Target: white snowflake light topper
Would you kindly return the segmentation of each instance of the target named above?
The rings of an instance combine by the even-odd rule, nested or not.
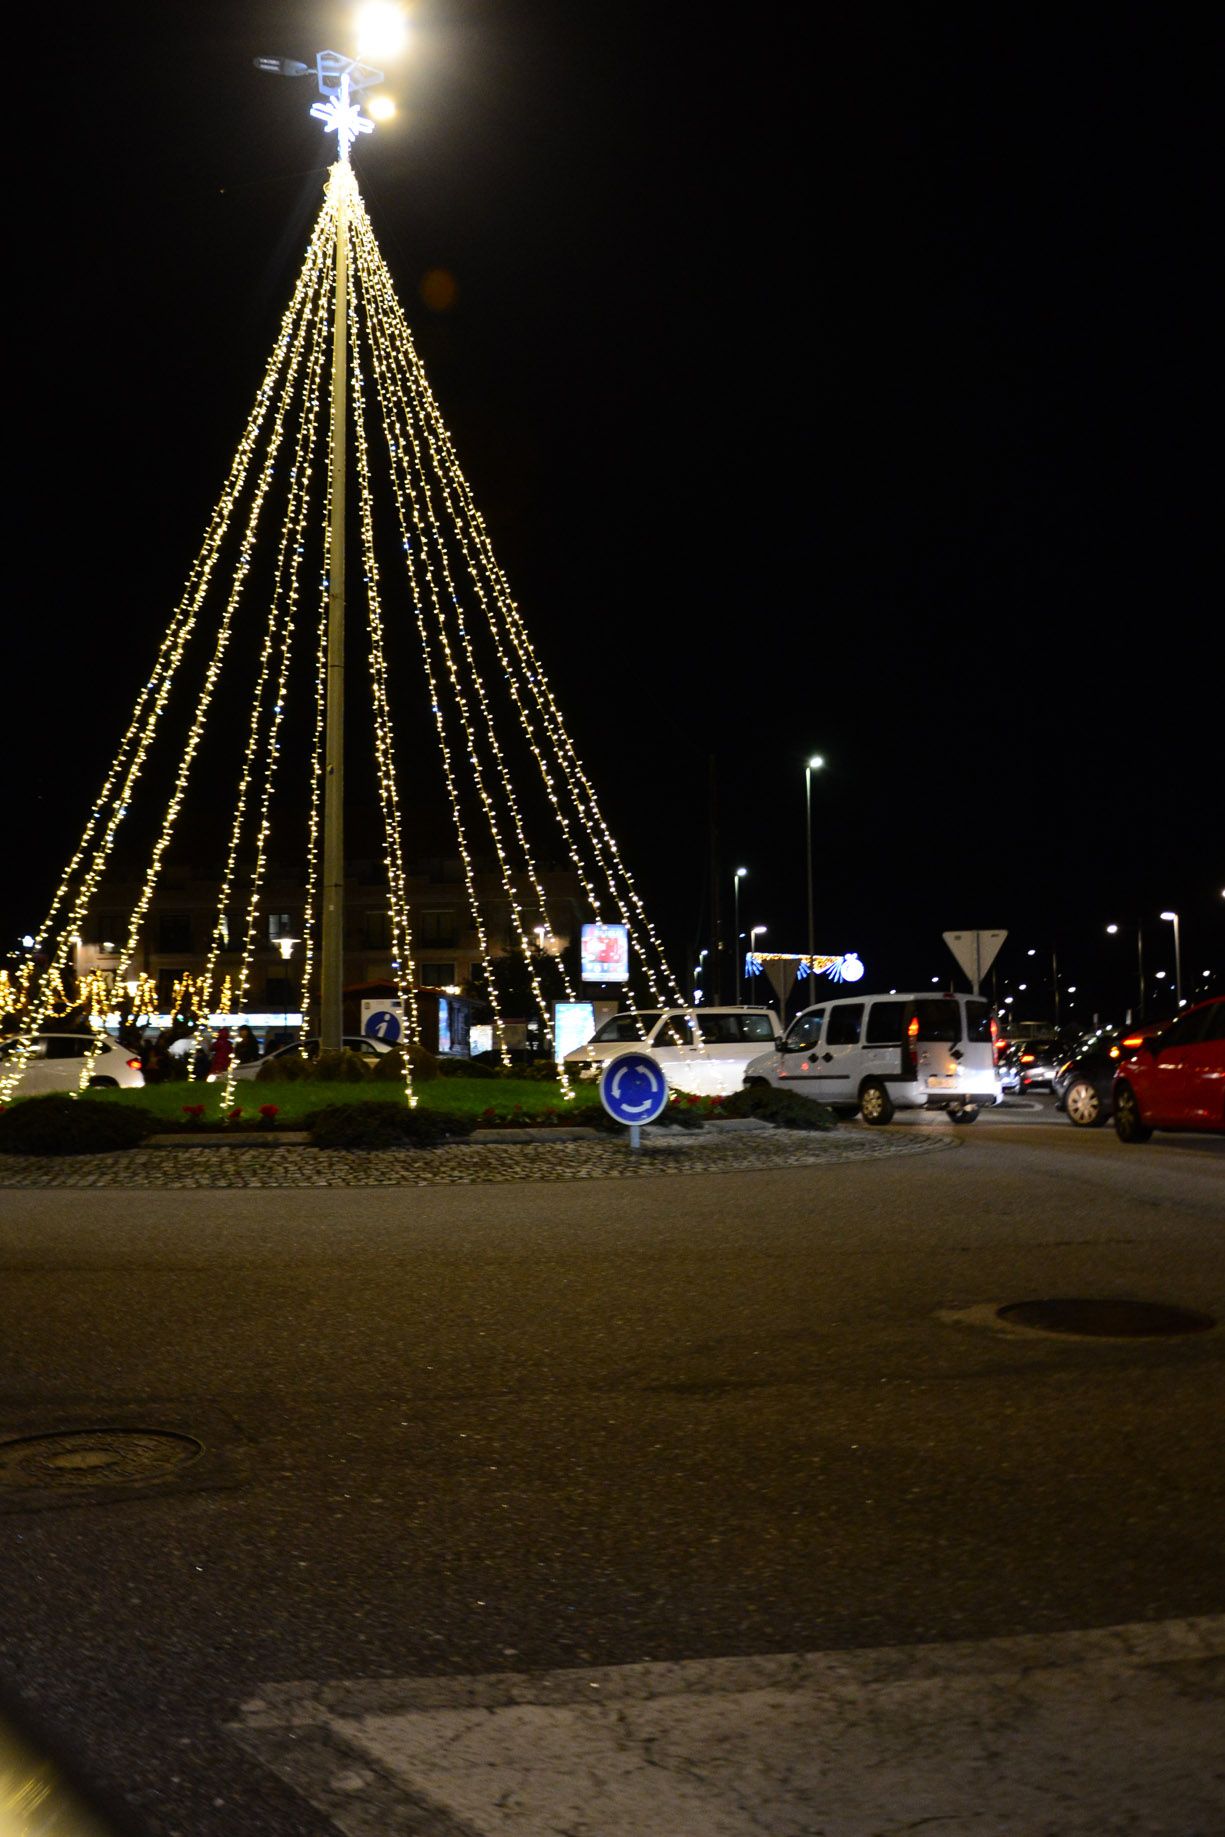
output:
[[[326,100],[312,105],[310,112],[312,117],[323,121],[326,131],[337,133],[338,158],[347,162],[350,149],[358,134],[372,132],[374,125],[373,120],[361,114],[360,105],[350,100],[350,79],[348,73],[341,75],[339,93],[328,96]]]
[[[311,105],[310,115],[324,123],[325,131],[337,133],[338,159],[347,163],[351,146],[359,134],[371,133],[374,122],[361,113],[359,97],[362,91],[384,80],[384,73],[357,59],[350,59],[331,51],[323,51],[316,56],[316,71],[319,91],[324,100]]]
[[[348,58],[331,50],[317,53],[315,64],[318,88],[323,100],[312,105],[309,113],[324,124],[325,130],[337,134],[338,160],[347,164],[351,147],[358,135],[371,133],[374,121],[362,114],[358,98],[365,89],[384,81],[384,73],[356,58]],[[310,75],[310,66],[298,60],[260,55],[253,60],[257,68],[267,73],[294,78]]]

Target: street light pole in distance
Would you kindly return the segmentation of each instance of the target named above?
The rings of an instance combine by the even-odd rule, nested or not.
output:
[[[1138,1023],[1144,1019],[1146,1003],[1146,990],[1143,953],[1143,925],[1136,925],[1139,998],[1139,1006],[1136,1018]],[[1116,922],[1106,925],[1106,930],[1109,935],[1117,935],[1120,931],[1120,927]]]
[[[1180,935],[1180,919],[1177,912],[1166,910],[1159,915],[1162,920],[1173,924],[1175,953],[1175,979],[1176,1013],[1181,1010],[1183,1004],[1181,994],[1182,985]]]
[[[733,945],[735,964],[735,1002],[738,1006],[741,1001],[742,985],[739,919],[739,896],[740,882],[747,874],[748,870],[744,867],[738,867],[735,871],[733,879],[734,912]]]
[[[812,819],[811,798],[811,786],[812,772],[823,768],[825,761],[822,755],[813,755],[805,764],[806,806],[807,913],[807,942],[810,978],[812,973],[812,960],[815,954]]]
[[[765,924],[752,927],[748,935],[748,953],[751,957],[756,955],[755,944],[756,937],[765,932],[768,928]],[[753,993],[755,998],[757,971],[754,967],[753,978]]]

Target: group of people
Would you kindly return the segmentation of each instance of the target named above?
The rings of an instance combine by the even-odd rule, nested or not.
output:
[[[229,1026],[221,1026],[211,1038],[200,1039],[187,1025],[177,1023],[155,1035],[146,1037],[130,1022],[134,1038],[126,1040],[122,1029],[119,1038],[140,1056],[145,1082],[151,1084],[187,1077],[189,1068],[197,1079],[224,1076],[232,1062],[239,1064],[251,1063],[263,1056],[260,1043],[249,1025],[241,1025],[232,1039]]]

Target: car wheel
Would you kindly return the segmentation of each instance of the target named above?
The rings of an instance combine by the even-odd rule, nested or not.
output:
[[[895,1112],[893,1103],[884,1085],[874,1079],[863,1084],[860,1093],[860,1113],[865,1123],[875,1125],[889,1124]]]
[[[957,1125],[967,1125],[977,1120],[980,1110],[975,1106],[952,1107],[948,1112],[951,1122]]]
[[[1129,1085],[1121,1084],[1115,1089],[1114,1104],[1114,1122],[1118,1137],[1123,1143],[1136,1144],[1146,1142],[1152,1135],[1152,1129],[1144,1123],[1136,1096]]]
[[[1096,1088],[1089,1079],[1080,1078],[1070,1084],[1064,1096],[1063,1107],[1070,1121],[1077,1127],[1090,1128],[1101,1126],[1107,1119],[1106,1109]]]
[[[118,1088],[118,1080],[105,1076],[92,1076],[88,1082],[88,1088]]]

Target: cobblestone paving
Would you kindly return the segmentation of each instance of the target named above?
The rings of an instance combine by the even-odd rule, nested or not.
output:
[[[455,1144],[431,1150],[343,1151],[305,1147],[147,1148],[106,1155],[58,1157],[0,1157],[0,1188],[120,1187],[130,1189],[377,1187],[648,1178],[798,1166],[827,1166],[897,1155],[937,1152],[957,1146],[953,1137],[933,1132],[870,1131],[845,1128],[824,1134],[779,1130],[720,1138],[711,1131],[686,1137],[646,1138],[638,1154],[616,1140]]]

